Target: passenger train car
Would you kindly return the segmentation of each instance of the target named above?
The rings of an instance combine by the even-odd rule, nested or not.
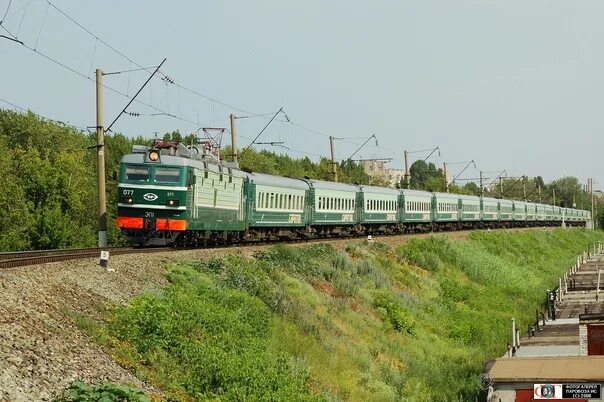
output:
[[[156,140],[153,147],[135,146],[132,153],[122,157],[120,168],[117,226],[133,245],[197,245],[269,239],[298,239],[345,235],[358,235],[376,233],[396,233],[474,228],[542,226],[566,225],[581,226],[591,219],[590,212],[528,202],[454,194],[347,184],[301,178],[282,177],[243,171],[232,164],[220,162],[196,147],[186,147],[177,142]]]

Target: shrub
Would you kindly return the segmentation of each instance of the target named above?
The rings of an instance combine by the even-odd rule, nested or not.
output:
[[[373,306],[376,308],[383,308],[386,312],[388,319],[395,330],[401,332],[406,332],[413,335],[414,329],[414,325],[411,316],[397,300],[393,298],[390,293],[380,292],[374,297]]]
[[[237,290],[226,289],[210,284],[192,269],[181,268],[171,278],[173,283],[161,297],[149,294],[134,299],[129,306],[117,308],[110,323],[109,330],[123,344],[132,346],[138,355],[138,361],[131,362],[141,370],[155,371],[161,385],[176,394],[184,392],[192,398],[198,399],[251,400],[305,400],[314,399],[307,390],[308,372],[290,364],[290,359],[272,348],[270,341],[270,313],[266,305],[258,298]],[[236,286],[256,291],[264,286],[261,282],[255,282],[245,267],[226,265],[228,283],[234,282]],[[241,282],[234,278],[245,278]]]
[[[115,402],[150,402],[150,400],[143,391],[137,388],[126,385],[115,384],[111,383],[105,383],[93,385],[88,385],[80,381],[75,381],[55,399],[55,402],[79,402],[92,401]]]

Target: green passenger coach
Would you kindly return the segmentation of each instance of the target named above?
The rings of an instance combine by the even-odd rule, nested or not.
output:
[[[480,201],[480,197],[476,196],[466,195],[459,195],[459,201],[460,219],[464,227],[471,227],[471,225],[466,225],[465,222],[475,222],[480,221],[481,217]]]
[[[325,234],[345,232],[352,232],[360,221],[360,214],[358,211],[358,186],[348,184],[308,179],[304,179],[309,189],[309,200],[310,218],[313,225],[313,230]]]
[[[433,198],[433,215],[435,223],[446,223],[445,227],[451,228],[456,227],[459,220],[459,196],[455,194],[443,193],[434,193]]]
[[[399,190],[381,187],[362,185],[360,188],[360,195],[361,219],[363,226],[371,231],[376,230],[385,231],[384,224],[396,225],[398,221],[398,212]]]
[[[487,222],[497,222],[499,219],[499,200],[493,198],[485,197],[481,197],[481,207],[482,221],[486,223]]]
[[[403,189],[400,193],[400,213],[401,221],[406,225],[413,227],[427,228],[431,227],[432,217],[432,202],[433,194],[426,191]]]
[[[307,201],[309,197],[309,186],[304,180],[275,176],[257,173],[245,173],[248,178],[246,196],[248,208],[248,222],[249,230],[248,237],[259,237],[267,234],[279,237],[289,236],[293,234],[297,236],[304,236],[306,226],[309,224],[309,211],[307,207]]]

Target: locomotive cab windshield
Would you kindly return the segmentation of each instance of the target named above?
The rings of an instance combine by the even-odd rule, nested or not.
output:
[[[163,185],[186,185],[181,181],[184,176],[182,167],[151,166],[143,165],[125,165],[123,172],[123,181],[126,183],[135,183],[139,184],[146,183],[155,183]]]

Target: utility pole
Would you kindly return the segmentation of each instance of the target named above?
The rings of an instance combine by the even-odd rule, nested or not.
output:
[[[594,201],[593,182],[593,178],[589,178],[589,189],[591,197],[591,214],[592,224],[592,228],[595,228],[595,223],[594,225],[595,219],[594,212]]]
[[[525,201],[527,200],[526,195],[526,176],[524,176],[522,177],[523,185],[523,200]]]
[[[103,110],[103,104],[102,81],[103,73],[101,69],[96,69],[96,124],[97,142],[96,146],[97,150],[97,168],[98,190],[98,208],[99,212],[98,221],[98,247],[107,247],[107,221],[106,204],[105,181],[105,166],[104,143]]]
[[[479,171],[480,181],[480,194],[482,197],[484,193],[483,188],[483,172],[481,171]]]
[[[330,141],[331,155],[332,167],[332,171],[333,177],[335,182],[338,182],[337,171],[337,167],[335,157],[335,151],[334,138],[333,136],[329,136]]]
[[[539,203],[543,202],[542,201],[541,192],[541,187],[539,183],[537,186],[538,187],[538,191]]]
[[[502,177],[499,177],[499,181],[500,193],[501,198],[503,198],[504,193],[503,190],[503,186]]]
[[[230,116],[231,132],[232,160],[234,163],[238,162],[237,143],[236,122],[236,118],[237,118],[235,114],[231,113]]]
[[[404,155],[405,175],[405,188],[409,189],[410,187],[409,173],[408,162],[408,154],[407,150],[404,150]]]
[[[552,188],[553,196],[553,204],[555,207],[556,203],[556,199],[555,188]]]
[[[447,163],[445,162],[443,162],[443,168],[445,184],[445,188],[447,193],[449,192],[449,187],[448,174]]]

